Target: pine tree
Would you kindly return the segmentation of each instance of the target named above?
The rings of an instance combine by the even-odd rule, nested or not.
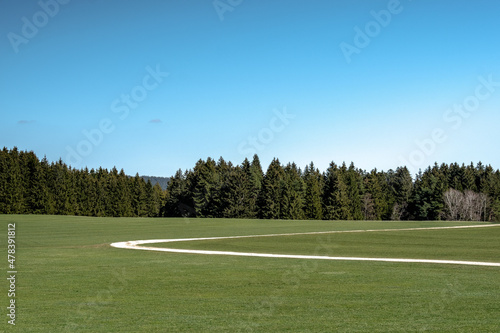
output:
[[[454,164],[450,164],[448,168],[447,181],[449,188],[451,188],[459,191],[463,191],[462,180],[463,175],[463,171],[461,168],[457,163],[452,163]]]
[[[304,198],[305,186],[301,176],[301,172],[293,162],[284,168],[284,175],[283,180],[281,183],[280,215],[280,219],[304,219]]]
[[[225,212],[229,207],[232,204],[227,196],[227,192],[231,190],[230,187],[232,183],[232,178],[235,174],[233,171],[234,168],[231,162],[227,162],[221,157],[220,157],[215,168],[216,176],[214,182],[212,198],[210,205],[211,205],[212,217],[223,217]]]
[[[217,217],[217,202],[216,198],[217,194],[217,188],[219,185],[219,176],[216,169],[216,164],[214,160],[208,157],[207,161],[199,160],[193,171],[193,195],[194,207],[197,217]]]
[[[249,208],[249,181],[244,171],[238,166],[234,168],[231,168],[228,175],[221,192],[224,205],[224,209],[221,216],[228,218],[236,218],[249,217],[250,213]]]
[[[260,161],[258,155],[254,154],[252,162],[249,165],[244,162],[242,166],[243,171],[246,176],[245,178],[248,182],[248,186],[247,191],[249,196],[247,201],[248,207],[248,217],[255,217],[259,215],[259,207],[258,203],[259,197],[262,187],[262,183],[264,175],[262,169]]]
[[[183,172],[179,169],[174,176],[170,178],[167,190],[167,197],[164,209],[164,213],[166,217],[190,217],[196,215],[192,196],[190,180],[193,177],[189,171]]]
[[[9,162],[8,161],[10,157],[6,147],[4,147],[0,152],[0,214],[6,214],[10,212],[10,205],[8,196],[9,196],[8,190],[9,166]]]
[[[11,153],[10,163],[9,168],[8,187],[7,191],[8,193],[8,201],[10,204],[10,213],[16,214],[20,214],[25,212],[25,208],[24,191],[25,187],[23,171],[21,168],[20,153],[15,146]]]
[[[48,214],[49,196],[46,184],[45,170],[36,156],[33,152],[25,154],[27,166],[25,178],[26,178],[26,195],[25,199],[26,205],[26,212],[32,214]]]
[[[355,168],[353,163],[351,163],[347,171],[346,176],[347,193],[348,197],[349,205],[349,215],[348,219],[361,220],[363,219],[363,215],[361,207],[362,185],[362,179],[361,172]]]
[[[77,202],[79,215],[86,216],[92,216],[93,201],[94,201],[92,189],[92,182],[91,177],[87,168],[81,170],[76,170],[74,175],[77,188],[79,189],[77,198]]]
[[[415,220],[438,220],[442,218],[444,214],[444,196],[445,190],[443,182],[436,175],[432,174],[432,171],[429,167],[424,173],[420,173],[417,177],[411,199],[410,200],[410,213]]]
[[[383,215],[387,210],[387,204],[384,195],[381,182],[382,179],[376,169],[373,169],[370,173],[365,175],[363,180],[364,186],[364,193],[362,197],[362,209],[363,215],[365,220],[378,220],[382,219]]]
[[[154,191],[153,186],[150,180],[148,179],[145,183],[145,202],[146,216],[151,217],[157,217],[159,212],[159,205],[157,208],[157,199],[155,199],[155,195]]]
[[[328,220],[347,220],[352,219],[350,213],[351,209],[349,205],[348,189],[345,180],[347,169],[344,163],[340,169],[333,161],[327,170],[324,178],[323,203],[323,210],[324,218]]]
[[[322,201],[322,189],[323,185],[322,176],[318,169],[315,167],[313,162],[311,162],[310,165],[305,167],[304,174],[305,191],[304,198],[304,209],[305,217],[309,219],[317,220],[321,220],[323,218]]]
[[[103,180],[103,184],[105,188],[106,197],[107,197],[105,209],[106,213],[106,216],[118,217],[122,217],[121,200],[121,194],[118,190],[118,172],[116,168],[117,167],[113,167],[110,172],[110,173],[105,175]]]
[[[148,214],[147,208],[146,185],[143,179],[142,179],[137,172],[131,183],[130,190],[131,194],[132,210],[134,216],[139,217],[146,217]]]
[[[166,191],[163,190],[159,183],[156,183],[153,187],[153,196],[154,208],[155,215],[153,216],[157,216],[161,217],[162,215],[162,207],[164,206],[166,198]]]
[[[275,158],[270,164],[262,182],[262,188],[259,203],[260,217],[266,219],[279,219],[281,215],[281,203],[282,183],[284,179],[284,172],[279,160]]]
[[[467,166],[467,168],[464,164],[462,167],[463,171],[462,176],[462,186],[464,191],[466,190],[470,190],[476,192],[477,192],[476,179],[476,174],[474,165],[471,162],[471,165]]]
[[[58,215],[66,215],[69,210],[69,203],[67,177],[66,178],[67,171],[67,167],[61,159],[57,162],[51,164],[50,173],[48,182],[49,190],[52,196],[52,200],[54,204],[54,213]]]
[[[67,209],[65,213],[67,215],[80,215],[80,212],[78,210],[79,207],[77,202],[77,198],[80,194],[79,191],[81,190],[77,187],[77,183],[75,177],[75,171],[69,167],[68,168],[64,163],[65,167],[65,179],[67,192],[68,202]]]
[[[23,186],[22,175],[19,162],[19,152],[15,146],[10,152],[5,147],[0,156],[0,213],[11,214],[18,214],[22,213],[24,209]]]
[[[410,214],[408,208],[413,189],[413,180],[409,171],[406,166],[404,167],[398,167],[395,172],[389,171],[386,176],[387,184],[389,190],[388,199],[389,204],[392,208],[390,218],[394,220],[404,220],[409,218]]]

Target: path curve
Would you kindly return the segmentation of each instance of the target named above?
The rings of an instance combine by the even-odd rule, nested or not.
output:
[[[417,259],[393,258],[376,258],[354,257],[344,257],[305,255],[277,254],[244,252],[222,251],[199,250],[181,249],[157,247],[149,247],[140,245],[147,244],[183,242],[209,240],[232,239],[245,238],[268,237],[323,234],[344,233],[379,232],[404,231],[425,230],[453,229],[476,228],[500,226],[499,224],[490,224],[486,225],[477,225],[461,226],[439,227],[417,228],[389,229],[348,230],[340,231],[309,232],[303,233],[289,233],[277,234],[255,235],[214,237],[174,239],[164,239],[140,240],[112,243],[111,246],[116,248],[140,250],[155,251],[175,253],[215,255],[243,256],[248,257],[278,258],[301,259],[332,260],[359,261],[396,262],[401,263],[420,263],[443,264],[469,265],[476,266],[500,267],[500,263],[490,262],[465,261],[451,260]]]

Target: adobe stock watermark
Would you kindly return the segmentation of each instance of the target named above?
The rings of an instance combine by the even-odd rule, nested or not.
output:
[[[26,44],[38,34],[39,30],[46,26],[52,18],[54,18],[60,11],[61,5],[67,5],[71,0],[40,0],[38,3],[40,10],[36,12],[29,18],[25,16],[21,17],[22,25],[19,34],[12,32],[7,33],[7,37],[15,53],[19,53],[19,45]]]
[[[449,125],[448,132],[450,128],[455,131],[459,130],[463,123],[464,119],[469,118],[472,114],[478,110],[482,103],[492,96],[500,86],[500,81],[494,81],[492,73],[486,78],[480,75],[478,78],[479,83],[476,87],[473,94],[469,95],[459,104],[455,104],[444,112],[443,117],[443,121]],[[404,165],[410,165],[416,168],[422,166],[428,157],[434,154],[437,149],[438,145],[442,144],[448,140],[447,130],[442,128],[434,128],[429,137],[419,140],[414,140],[417,148],[410,152],[407,157],[399,155],[400,162]]]
[[[235,8],[242,4],[244,0],[214,0],[212,3],[215,10],[218,15],[220,22],[224,21],[224,16],[226,12],[233,12]]]
[[[394,16],[400,14],[404,9],[399,0],[389,0],[385,9],[379,11],[371,10],[370,15],[374,18],[365,24],[363,29],[356,25],[353,29],[355,33],[352,44],[343,41],[339,46],[347,63],[351,64],[353,54],[360,54],[362,49],[363,49],[370,45],[372,39],[380,35],[382,28],[386,28],[391,23]]]
[[[129,93],[124,93],[118,98],[112,101],[110,108],[113,113],[118,115],[118,118],[122,121],[126,119],[129,115],[131,110],[137,109],[141,103],[147,98],[148,93],[156,89],[170,73],[160,71],[160,65],[157,64],[155,70],[149,66],[145,67],[146,72],[140,84],[133,87]],[[101,145],[106,135],[110,134],[116,129],[116,125],[111,118],[102,118],[99,122],[97,127],[89,130],[84,129],[82,133],[85,138],[79,141],[74,147],[70,146],[66,146],[66,162],[74,167],[80,165],[85,157],[89,156],[93,152],[95,148]]]
[[[275,109],[273,112],[275,116],[270,119],[268,127],[264,127],[258,132],[256,136],[250,136],[245,140],[238,145],[238,152],[243,155],[253,155],[262,150],[274,140],[276,134],[281,132],[290,124],[290,120],[294,119],[295,115],[288,113],[288,112],[285,106],[281,111]]]

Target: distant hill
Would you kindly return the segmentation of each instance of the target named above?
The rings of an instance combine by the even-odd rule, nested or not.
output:
[[[166,190],[170,178],[168,177],[162,177],[146,176],[142,176],[140,177],[144,179],[144,181],[148,182],[146,181],[150,180],[153,186],[157,183],[160,185],[163,190]]]

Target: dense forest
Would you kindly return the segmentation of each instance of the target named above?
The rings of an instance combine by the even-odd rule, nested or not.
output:
[[[45,214],[119,217],[124,216],[134,216],[147,217],[158,216],[165,199],[165,193],[158,184],[154,186],[138,175],[132,177],[126,176],[122,169],[119,173],[115,167],[110,171],[101,168],[97,170],[73,169],[60,160],[55,163],[50,163],[44,158],[40,161],[33,152],[27,152],[19,151],[15,148],[9,151],[5,147],[0,153],[0,213],[13,214]]]
[[[220,158],[217,162],[213,159],[199,160],[193,169],[185,171],[179,170],[169,181],[167,190],[163,190],[159,184],[153,185],[139,176],[130,177],[115,168],[109,171],[105,169],[73,169],[62,162],[50,163],[44,158],[40,161],[34,153],[5,148],[0,153],[0,213],[29,214],[56,214],[98,216],[220,217],[231,218],[356,220],[447,220],[500,221],[500,171],[484,165],[435,164],[413,178],[406,167],[400,167],[395,170],[383,171],[373,170],[369,172],[356,168],[353,163],[338,165],[332,162],[325,172],[321,172],[311,163],[302,170],[294,162],[283,166],[277,158],[273,160],[265,173],[256,154],[251,161],[245,159],[241,165],[235,165]]]

